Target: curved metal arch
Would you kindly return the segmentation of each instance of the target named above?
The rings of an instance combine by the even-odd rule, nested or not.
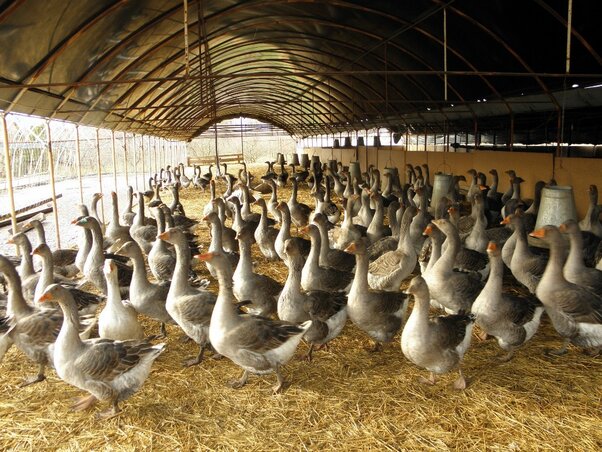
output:
[[[575,37],[592,56],[596,60],[598,64],[602,66],[602,57],[596,52],[594,48],[584,36],[580,34],[578,30],[573,26],[571,29],[571,35]],[[547,4],[542,0],[533,0],[534,2],[547,12],[555,19],[562,24],[565,30],[568,26],[567,20],[563,17],[555,10],[551,6]]]
[[[270,114],[263,114],[265,118],[269,118],[268,123],[292,124],[287,128],[292,129],[296,129],[300,127],[307,127],[313,125],[309,123],[300,126],[298,123],[292,123],[286,120],[291,114],[286,112],[286,116],[280,115],[281,111],[275,106],[270,105],[252,106],[246,105],[244,108],[235,106],[227,107],[223,110],[230,110],[235,109],[238,113],[240,115],[244,116],[251,112],[256,108],[260,108],[264,111],[270,112]],[[292,113],[302,119],[308,117],[308,113],[301,111],[298,113]],[[283,97],[281,96],[274,95],[275,98],[280,99]],[[192,121],[191,125],[199,121]],[[245,88],[244,86],[240,86],[241,90]],[[204,118],[209,120],[213,118]],[[276,118],[285,118],[280,120]],[[223,117],[222,115],[217,118]]]
[[[144,32],[149,24],[163,20],[168,16],[172,14],[174,9],[173,9],[153,19],[152,21],[147,23],[132,33],[118,45],[113,48],[102,57],[84,74],[84,79],[89,74],[93,73],[96,67],[100,67],[100,66],[107,56],[115,54],[117,50],[127,45],[133,38],[135,36]],[[380,36],[370,34],[365,30],[360,29],[353,27],[343,26],[330,21],[318,21],[324,25],[335,26],[361,34],[368,35],[376,39],[380,38]],[[309,18],[303,17],[303,21],[305,21]],[[227,29],[232,32],[232,26]],[[180,33],[179,30],[174,36]],[[312,23],[316,23],[315,19]]]
[[[263,89],[268,88],[274,84],[266,84],[265,87],[262,86],[262,90],[259,94],[253,93],[254,98],[257,99],[258,97],[269,98],[273,98],[283,100],[292,100],[290,96],[284,96],[285,92],[272,91],[271,93],[267,90]],[[249,93],[249,89],[244,85],[235,88],[233,87],[227,92],[220,94],[220,96],[227,97],[238,94],[238,90],[247,94]],[[310,112],[303,111],[303,105],[292,105],[292,109],[300,109],[296,111],[298,111],[300,116],[307,116],[311,114]],[[246,111],[250,106],[246,106],[238,109],[242,112]],[[278,111],[274,106],[274,111],[277,116]],[[271,96],[265,96],[265,93],[271,94]],[[267,109],[264,105],[263,107]]]
[[[340,58],[340,56],[337,56],[337,58]]]
[[[405,47],[404,47],[400,47],[398,48],[405,49]],[[337,59],[340,59],[340,56],[337,56]],[[424,64],[424,62],[421,62],[421,64]],[[171,37],[170,38],[170,39],[174,37],[173,36]],[[412,82],[415,84],[416,84],[416,82]],[[431,35],[431,39],[433,38]],[[426,94],[428,95],[428,91]],[[331,22],[326,22],[329,23]],[[391,17],[393,17],[392,15]]]
[[[449,6],[451,12],[455,13],[459,17],[469,22],[496,41],[528,72],[533,74],[533,78],[547,95],[555,106],[559,109],[561,109],[556,99],[551,94],[547,86],[540,77],[533,73],[534,72],[518,53],[498,35],[468,14],[465,13],[452,6]],[[441,0],[431,0],[436,3],[441,3]]]
[[[284,88],[287,88],[301,84],[304,85],[309,85],[306,83],[301,81],[302,79],[297,78],[292,82],[284,84]],[[323,100],[327,100],[327,94],[324,89],[319,88],[315,88],[318,92],[318,96]],[[221,89],[228,90],[232,82],[228,82],[228,84],[221,87],[216,87],[216,91]],[[349,98],[349,93],[340,92],[341,97],[345,97]],[[260,78],[258,79],[254,79],[253,86],[257,84],[259,80],[264,80]],[[279,78],[286,79],[287,77],[286,72],[283,72],[282,77]],[[168,100],[178,100],[177,94],[173,97]],[[242,79],[237,79],[236,83],[246,82]],[[180,90],[181,94],[180,97],[188,93]],[[190,88],[191,90],[195,89],[195,85],[191,85]],[[312,102],[312,100],[308,98],[308,102]],[[345,112],[340,111],[341,114],[345,114]],[[243,61],[239,64],[245,64]],[[269,59],[264,61],[270,61]],[[324,95],[320,95],[322,92]],[[303,66],[298,66],[303,68]],[[338,96],[334,96],[335,98]]]
[[[348,2],[332,2],[335,4],[348,4]],[[236,5],[242,8],[246,7],[246,5]],[[470,17],[474,19],[473,16],[467,15]],[[376,13],[379,13],[375,10],[372,10]],[[503,96],[500,96],[500,99],[503,99]],[[544,88],[547,88],[547,85],[546,87],[544,83]],[[130,118],[128,118],[128,120],[133,120]],[[441,3],[440,1],[438,2],[434,2],[437,3]],[[486,78],[483,78],[483,80],[486,80]],[[371,10],[371,8],[367,8],[370,10]],[[481,22],[476,21],[479,23]],[[258,2],[261,3],[263,2]],[[300,1],[299,3],[301,3]],[[491,86],[493,86],[492,84]],[[532,71],[531,72],[532,74]]]
[[[240,117],[239,115],[235,114],[231,114],[219,119],[212,119],[210,123],[199,128],[195,129],[195,131],[191,138],[195,138],[197,137],[209,129],[215,124],[227,120],[234,119]],[[264,117],[260,114],[251,114],[243,116],[250,119],[254,119],[266,123],[271,124],[285,131],[292,137],[294,134],[292,131],[288,130],[282,126],[269,121]]]
[[[162,93],[162,94],[156,97],[153,101],[158,99],[166,95],[168,93]],[[179,87],[175,84],[171,86],[170,89],[176,89]],[[172,98],[168,99],[171,100],[176,96],[177,96],[179,92],[177,93],[175,93]],[[194,89],[194,85],[191,85],[191,89]],[[341,114],[345,114],[342,112],[341,110]],[[167,101],[168,100],[164,101],[167,102]]]

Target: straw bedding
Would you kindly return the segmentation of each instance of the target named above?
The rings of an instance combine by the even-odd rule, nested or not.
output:
[[[285,367],[284,374],[293,384],[280,395],[271,395],[274,376],[252,377],[244,388],[235,391],[225,384],[240,375],[240,369],[228,360],[207,359],[199,366],[183,368],[180,361],[197,353],[197,345],[180,341],[181,332],[176,326],[168,327],[168,350],[156,361],[149,379],[138,393],[122,404],[123,412],[113,420],[97,421],[91,412],[75,413],[68,410],[73,398],[83,396],[82,392],[64,383],[49,369],[47,381],[22,389],[17,388],[22,378],[35,372],[35,366],[13,347],[5,356],[0,379],[0,449],[27,450],[193,450],[216,449],[238,450],[327,449],[429,450],[464,449],[519,450],[550,449],[598,450],[602,447],[602,367],[600,358],[592,358],[571,347],[567,356],[553,358],[543,355],[544,348],[561,346],[561,341],[546,318],[535,337],[508,363],[497,362],[496,357],[503,353],[494,340],[480,342],[475,336],[464,360],[464,372],[470,381],[468,389],[460,393],[451,388],[455,374],[443,376],[434,387],[419,384],[417,378],[427,373],[408,362],[400,352],[399,337],[377,354],[367,351],[368,339],[350,323],[328,349],[316,352],[312,364],[299,359],[308,349],[303,343],[293,360]],[[209,196],[191,188],[181,194],[188,216],[199,218]],[[254,255],[260,272],[284,282],[287,272],[283,264],[266,262],[255,248]],[[149,334],[158,333],[158,324],[142,319]],[[198,228],[202,243],[208,243],[208,228],[203,224]],[[312,206],[307,190],[302,190],[301,199]],[[200,263],[197,268],[206,278],[209,274]],[[285,200],[291,191],[282,189],[280,197]]]

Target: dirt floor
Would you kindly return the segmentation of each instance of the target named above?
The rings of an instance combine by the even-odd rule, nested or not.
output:
[[[283,372],[291,384],[283,394],[273,395],[271,391],[275,376],[252,377],[248,385],[239,390],[230,389],[226,382],[239,376],[240,371],[231,361],[208,359],[196,367],[182,368],[181,361],[197,353],[196,344],[180,342],[181,331],[174,326],[168,328],[167,351],[156,361],[149,379],[138,393],[122,404],[124,410],[118,417],[104,421],[96,420],[94,414],[104,406],[80,414],[68,410],[74,398],[85,394],[64,383],[49,369],[47,381],[22,389],[17,387],[24,377],[35,372],[35,366],[13,346],[0,366],[0,450],[27,450],[319,450],[485,450],[600,450],[602,446],[602,360],[584,355],[572,346],[566,356],[554,358],[544,356],[543,349],[560,346],[561,341],[546,318],[533,339],[508,364],[497,361],[502,352],[494,340],[480,342],[475,336],[462,366],[470,384],[465,391],[459,392],[450,387],[457,374],[444,375],[435,387],[418,383],[418,377],[427,374],[406,360],[400,350],[399,336],[381,352],[373,353],[365,349],[371,342],[350,323],[328,349],[316,352],[312,364],[301,360],[308,348],[303,344]],[[199,219],[209,194],[187,188],[182,197],[189,216]],[[258,270],[284,282],[287,268],[281,263],[268,263],[253,249]],[[208,244],[208,229],[203,223],[198,230],[202,243]],[[158,333],[158,325],[143,318],[148,334]],[[300,196],[307,203],[309,197],[305,188]],[[286,200],[291,191],[283,190],[281,197]],[[207,278],[205,267],[199,264],[198,269]]]

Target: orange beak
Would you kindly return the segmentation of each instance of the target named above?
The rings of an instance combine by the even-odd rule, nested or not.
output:
[[[558,228],[561,233],[566,233],[567,231],[567,229],[566,224],[562,223]]]
[[[356,250],[356,246],[355,242],[352,242],[351,244],[346,247],[344,251],[348,253],[354,253]]]
[[[492,242],[489,242],[487,247],[487,251],[496,251],[498,248],[497,244],[495,242],[491,241]]]
[[[545,236],[545,229],[541,228],[534,231],[529,234],[531,237],[540,238],[544,238]]]
[[[71,223],[72,224],[74,225],[77,224],[78,220],[77,218],[76,218],[72,220]]]
[[[505,225],[510,224],[510,218],[511,217],[507,216],[500,222],[500,224]]]
[[[309,232],[309,225],[307,225],[299,229],[299,231],[305,234]]]
[[[209,261],[214,258],[214,253],[210,252],[202,254],[198,254],[193,257],[202,261]]]
[[[55,300],[50,292],[46,292],[38,299],[38,302],[41,302],[39,303]]]
[[[166,240],[169,239],[170,235],[169,232],[166,231],[158,235],[158,238],[162,240]]]
[[[9,238],[7,242],[9,244],[15,244],[14,240],[11,238]]]
[[[34,249],[31,253],[32,257],[34,255],[38,255],[40,254],[38,248]]]
[[[423,235],[430,236],[432,233],[432,227],[431,225],[427,225],[423,232]]]
[[[209,221],[208,216],[209,215],[205,216],[202,218],[202,221],[208,222]]]

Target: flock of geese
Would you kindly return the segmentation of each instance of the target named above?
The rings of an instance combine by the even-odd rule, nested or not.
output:
[[[80,205],[72,224],[82,229],[77,249],[51,250],[46,243],[43,225],[35,220],[29,225],[37,234],[35,249],[26,233],[16,233],[9,241],[19,247],[20,257],[0,255],[0,272],[6,292],[0,299],[0,361],[13,344],[39,366],[37,375],[24,381],[23,386],[44,380],[46,367],[51,365],[62,380],[89,393],[71,408],[83,411],[102,399],[111,405],[101,416],[110,417],[119,413],[119,403],[137,391],[149,375],[153,362],[166,348],[156,340],[166,334],[165,324],[176,324],[199,347],[197,355],[184,360],[184,366],[199,364],[208,350],[216,357],[225,356],[242,368],[242,376],[230,383],[235,389],[244,386],[250,374],[276,373],[276,393],[286,386],[280,368],[290,360],[302,339],[309,343],[308,359],[342,332],[348,318],[374,341],[374,352],[401,332],[401,350],[408,360],[431,373],[421,381],[434,385],[436,375],[458,369],[457,390],[467,387],[460,363],[470,344],[473,326],[494,337],[505,354],[499,359],[507,360],[536,334],[544,310],[564,342],[563,348],[548,353],[565,354],[569,342],[594,354],[602,348],[602,231],[596,186],[590,186],[590,208],[585,219],[534,230],[542,189],[555,181],[535,183],[535,199],[530,204],[521,198],[522,178],[508,170],[511,186],[506,193],[498,192],[498,173],[492,169],[490,185],[485,174],[472,170],[455,178],[451,192],[430,205],[433,192],[428,165],[406,167],[406,184],[401,184],[398,171],[381,172],[373,167],[352,176],[347,166],[315,163],[287,171],[282,161],[278,172],[269,161],[267,171],[256,182],[244,164],[235,178],[224,168],[215,175],[195,166],[193,178],[186,177],[184,165],[169,167],[149,180],[149,191],[134,194],[130,186],[125,211],[119,212],[116,193],[112,193],[112,217],[107,226],[100,221],[96,208],[102,194],[94,194],[90,206]],[[212,197],[203,209],[203,219],[212,234],[205,253],[194,232],[199,223],[186,215],[178,194],[182,188],[209,190]],[[283,261],[288,272],[284,286],[254,266],[252,251],[254,243],[268,261]],[[192,259],[203,261],[220,286],[217,295],[192,271]],[[531,296],[520,296],[504,287],[504,271],[529,290]],[[146,338],[137,314],[159,322],[159,334]],[[315,202],[313,209],[296,198],[300,184],[308,185]],[[279,200],[278,189],[292,183],[292,195],[287,202]],[[529,247],[528,235],[546,243],[550,251]],[[167,206],[160,197],[168,189],[173,200]],[[466,192],[460,190],[459,181],[470,182]],[[430,317],[431,306],[444,312]],[[408,315],[409,296],[415,299]]]

